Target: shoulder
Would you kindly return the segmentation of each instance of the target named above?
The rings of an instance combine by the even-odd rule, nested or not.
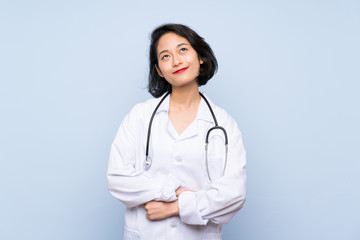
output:
[[[224,127],[232,131],[239,128],[234,118],[223,108],[217,105],[213,102],[211,101],[209,97],[207,97],[208,100],[210,104],[213,109],[215,115],[217,119],[219,125]]]
[[[130,110],[130,114],[144,114],[148,112],[152,112],[160,100],[161,99],[155,98],[151,98],[144,102],[138,103]]]
[[[154,110],[159,102],[160,102],[161,98],[151,98],[144,102],[138,103],[135,105],[134,106],[126,116],[125,119],[127,119],[132,122],[137,122],[137,123],[145,121],[146,122],[148,122]]]
[[[206,98],[214,112],[215,115],[218,120],[219,121],[223,121],[230,120],[234,121],[232,117],[228,113],[225,109],[215,104],[211,99],[211,98],[206,95],[205,96]]]
[[[131,109],[125,116],[121,122],[118,132],[118,136],[126,134],[128,136],[134,136],[141,133],[144,133],[149,123],[151,116],[152,112],[153,112],[156,105],[160,100],[155,98],[153,98],[144,102],[138,103],[134,105]]]

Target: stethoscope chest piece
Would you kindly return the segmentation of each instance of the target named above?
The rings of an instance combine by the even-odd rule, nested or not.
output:
[[[152,164],[152,161],[150,157],[148,156],[146,156],[146,159],[144,164],[144,168],[146,171],[149,170]]]

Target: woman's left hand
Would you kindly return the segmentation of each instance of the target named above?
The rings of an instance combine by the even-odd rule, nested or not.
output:
[[[175,194],[176,192],[176,197],[179,197],[182,193],[187,191],[194,192],[196,191],[188,189],[187,189],[181,186],[176,190]]]
[[[179,214],[178,201],[179,200],[176,200],[172,202],[154,201],[150,201],[146,203],[145,204],[145,208],[147,212],[146,217],[150,220],[159,220],[174,216]]]

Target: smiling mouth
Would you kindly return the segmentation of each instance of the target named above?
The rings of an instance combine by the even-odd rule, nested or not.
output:
[[[172,73],[175,74],[176,74],[184,72],[186,70],[187,70],[188,67],[187,67],[180,69]]]

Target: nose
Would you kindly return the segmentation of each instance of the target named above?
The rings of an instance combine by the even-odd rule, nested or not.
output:
[[[176,54],[175,54],[172,59],[173,60],[172,65],[173,63],[173,67],[175,67],[181,64],[182,64],[182,60],[181,57]]]

